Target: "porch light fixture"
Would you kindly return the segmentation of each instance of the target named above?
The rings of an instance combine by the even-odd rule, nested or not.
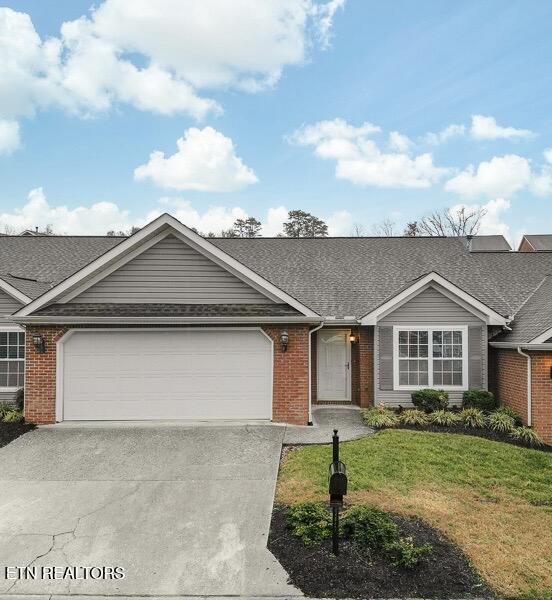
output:
[[[36,352],[39,353],[45,353],[46,351],[45,342],[43,336],[39,334],[33,334],[32,337],[32,342]]]
[[[356,338],[355,334],[351,332],[349,335],[349,342],[352,344],[356,342],[357,341]]]
[[[288,347],[289,337],[288,331],[285,329],[281,331],[280,339],[281,347],[282,352],[286,352]]]

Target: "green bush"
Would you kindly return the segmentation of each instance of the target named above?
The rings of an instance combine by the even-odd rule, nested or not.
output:
[[[331,536],[332,530],[332,521],[331,516],[327,508],[323,503],[317,502],[304,502],[295,505],[286,512],[286,521],[294,536],[298,538],[306,545],[319,544],[325,539]]]
[[[392,410],[381,407],[376,407],[364,410],[362,415],[365,423],[370,427],[374,428],[393,427],[397,425],[399,421],[396,413]]]
[[[8,412],[5,413],[2,418],[2,421],[6,423],[18,423],[23,421],[24,420],[24,416],[22,412],[13,409]]]
[[[415,409],[411,409],[404,411],[398,415],[399,422],[404,425],[415,425],[419,426],[428,424],[429,421],[428,416],[425,412]]]
[[[477,408],[466,408],[460,412],[459,415],[462,422],[466,427],[480,428],[484,427],[486,422],[485,415],[483,411]]]
[[[510,415],[504,412],[498,411],[494,411],[487,416],[487,424],[489,428],[495,431],[500,432],[508,432],[512,430],[516,425],[515,419]]]
[[[14,410],[14,406],[5,402],[0,402],[0,420],[3,420],[4,415]]]
[[[531,427],[523,426],[519,427],[515,427],[510,431],[509,435],[515,440],[527,446],[532,447],[539,447],[545,444],[535,431]]]
[[[407,538],[402,538],[388,545],[386,548],[387,553],[391,556],[393,565],[400,568],[410,569],[416,566],[422,557],[433,550],[433,546],[427,543],[419,546],[414,545],[413,538],[409,537]]]
[[[435,425],[442,426],[453,426],[457,424],[461,421],[460,415],[457,413],[445,410],[438,410],[428,415],[428,419],[430,423]]]
[[[503,406],[500,407],[494,412],[508,415],[512,418],[513,418],[516,425],[521,425],[522,421],[520,417],[516,411],[509,407]]]
[[[411,393],[412,402],[416,408],[427,413],[433,412],[437,410],[443,410],[448,407],[449,399],[448,393],[443,390],[427,389],[421,389]]]
[[[373,507],[360,505],[349,508],[344,515],[341,524],[344,537],[372,550],[381,550],[398,539],[398,527],[388,514]]]
[[[472,389],[464,391],[462,404],[463,408],[476,408],[488,412],[496,409],[498,404],[496,399],[492,393],[486,390],[478,389]]]

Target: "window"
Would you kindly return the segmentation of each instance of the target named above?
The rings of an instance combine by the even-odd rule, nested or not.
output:
[[[0,388],[15,388],[23,387],[24,381],[25,334],[24,332],[17,330],[0,331]]]
[[[435,387],[453,389],[466,389],[467,375],[467,328],[463,326],[416,328],[396,326],[394,330],[394,349],[393,353],[394,371],[394,389],[414,389],[426,387]]]

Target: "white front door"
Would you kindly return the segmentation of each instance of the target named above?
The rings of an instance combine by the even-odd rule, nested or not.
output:
[[[351,374],[349,330],[338,330],[325,329],[318,331],[317,358],[317,400],[350,401],[351,397],[350,372]]]

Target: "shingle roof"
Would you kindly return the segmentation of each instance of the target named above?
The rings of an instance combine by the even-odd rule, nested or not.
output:
[[[511,247],[503,235],[486,235],[484,236],[474,236],[470,241],[470,250],[474,252],[505,251],[512,251]]]
[[[162,304],[150,303],[146,304],[106,303],[76,303],[74,304],[52,304],[36,312],[35,314],[51,316],[120,317],[178,316],[193,317],[245,317],[252,316],[256,317],[295,316],[300,314],[297,310],[285,304]]]
[[[322,316],[360,317],[369,312],[422,276],[434,271],[504,316],[514,315],[533,293],[546,276],[552,275],[552,253],[486,252],[470,252],[463,238],[388,238],[213,238],[211,242]],[[37,297],[119,243],[125,238],[103,237],[38,237],[0,236],[0,276],[32,298]],[[552,325],[543,314],[544,330]]]
[[[541,284],[522,306],[516,315],[514,321],[511,325],[513,331],[503,333],[492,341],[500,342],[519,343],[521,344],[528,343],[552,327],[552,275],[544,278]]]
[[[546,251],[552,251],[552,234],[543,234],[539,235],[533,234],[529,234],[524,236],[525,238],[537,252]]]

